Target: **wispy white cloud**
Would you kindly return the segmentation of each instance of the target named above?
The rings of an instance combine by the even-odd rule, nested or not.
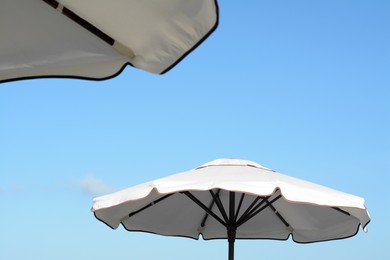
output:
[[[82,192],[83,192],[89,195],[97,196],[107,194],[115,191],[117,190],[113,188],[104,183],[102,180],[98,179],[91,175],[88,175],[78,183],[78,185]]]
[[[19,184],[10,184],[12,185],[8,185],[2,186],[0,188],[0,194],[20,194],[25,192],[28,191],[27,187],[25,185]]]

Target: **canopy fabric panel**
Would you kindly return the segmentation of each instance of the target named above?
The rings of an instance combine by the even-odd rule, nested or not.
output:
[[[96,79],[104,79],[117,75],[127,64],[152,73],[161,74],[169,70],[194,49],[214,31],[218,23],[218,7],[215,0],[151,0],[147,1],[127,0],[86,0],[82,1],[72,0],[3,0],[0,9],[0,82],[24,78],[45,77],[74,77]]]

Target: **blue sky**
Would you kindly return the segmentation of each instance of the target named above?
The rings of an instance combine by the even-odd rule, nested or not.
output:
[[[162,77],[128,67],[118,78],[101,82],[65,79],[44,79],[0,84],[0,238],[1,244],[0,259],[157,259],[227,259],[227,242],[162,237],[148,234],[126,232],[122,228],[113,231],[95,219],[90,210],[94,196],[193,168],[212,160],[225,157],[251,160],[283,173],[364,197],[372,218],[367,235],[361,231],[353,238],[331,242],[303,245],[288,241],[236,241],[236,259],[284,259],[291,256],[303,259],[389,259],[388,239],[390,212],[390,29],[390,2],[386,0],[366,1],[229,1],[220,1],[220,25],[214,34],[176,67]]]

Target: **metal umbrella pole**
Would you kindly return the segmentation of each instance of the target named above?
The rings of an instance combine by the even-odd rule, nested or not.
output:
[[[234,244],[236,236],[236,229],[237,229],[235,221],[235,192],[229,192],[229,224],[227,228],[228,241],[229,245],[228,254],[228,259],[230,260],[234,260]]]

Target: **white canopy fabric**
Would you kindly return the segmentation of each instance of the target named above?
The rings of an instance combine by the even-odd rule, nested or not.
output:
[[[235,237],[239,239],[271,239],[286,240],[290,235],[295,242],[305,243],[338,239],[350,237],[356,234],[360,225],[364,227],[369,223],[370,218],[362,198],[292,177],[287,176],[250,161],[234,159],[219,159],[203,165],[195,169],[139,185],[111,194],[95,198],[92,210],[97,218],[115,230],[121,223],[128,231],[144,231],[169,236],[180,236],[198,239],[200,234],[205,239],[228,238],[227,229],[233,228],[236,232]]]
[[[150,0],[146,1],[130,0],[56,0],[2,0],[0,10],[0,82],[29,78],[42,77],[71,77],[91,79],[104,79],[112,77],[120,73],[127,64],[152,73],[163,74],[174,66],[201,43],[216,29],[218,22],[218,8],[216,0]]]

